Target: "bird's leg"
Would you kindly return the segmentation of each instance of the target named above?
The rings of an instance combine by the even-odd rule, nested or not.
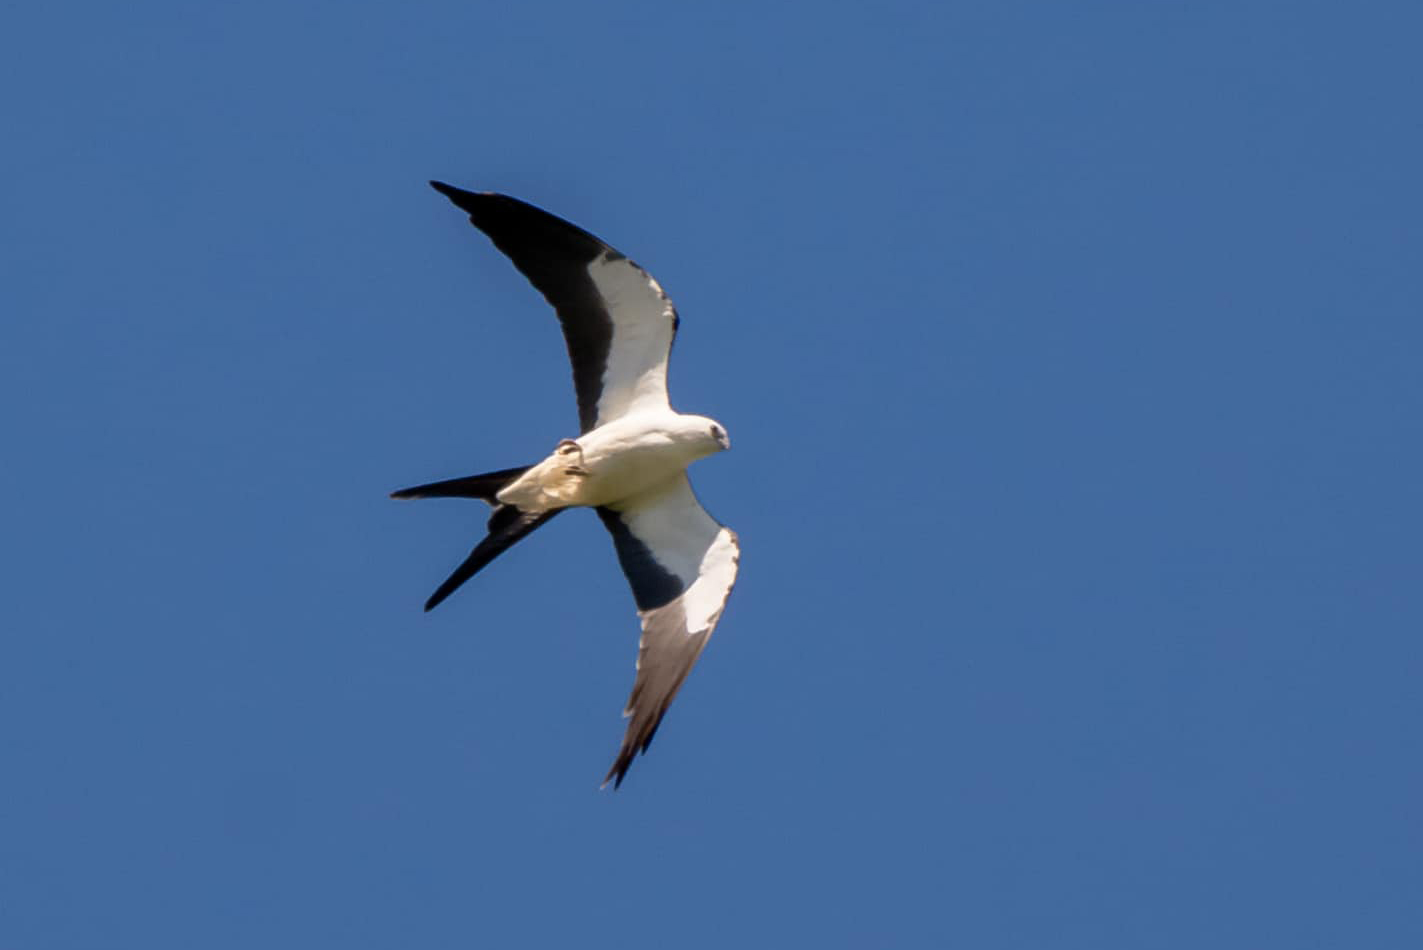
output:
[[[571,439],[564,439],[558,443],[555,452],[560,455],[569,456],[576,453],[578,460],[577,464],[564,469],[565,474],[582,477],[586,477],[590,474],[584,466],[584,458],[581,446],[575,441]]]

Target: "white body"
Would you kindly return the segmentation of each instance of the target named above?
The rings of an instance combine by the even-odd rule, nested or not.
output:
[[[724,429],[708,417],[675,413],[669,408],[652,408],[626,415],[561,444],[552,454],[498,493],[498,501],[532,512],[572,506],[612,506],[637,496],[682,473],[693,462],[730,447]]]

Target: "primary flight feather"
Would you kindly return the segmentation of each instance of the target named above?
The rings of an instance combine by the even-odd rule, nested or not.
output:
[[[468,216],[550,302],[560,321],[571,361],[580,420],[580,436],[562,440],[548,457],[534,465],[437,482],[392,493],[395,498],[456,497],[482,499],[493,506],[485,537],[425,603],[428,611],[508,548],[560,512],[573,507],[593,507],[612,536],[619,561],[631,587],[642,627],[634,686],[623,714],[630,719],[619,752],[603,783],[620,785],[634,757],[647,749],[667,709],[716,626],[736,578],[739,550],[736,534],[710,517],[693,494],[685,469],[693,462],[731,447],[725,429],[711,418],[674,412],[667,396],[667,365],[678,322],[676,310],[657,282],[627,257],[584,230],[520,200],[500,194],[470,192],[439,182],[430,183]]]

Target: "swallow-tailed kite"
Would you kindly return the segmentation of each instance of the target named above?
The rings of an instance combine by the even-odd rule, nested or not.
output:
[[[724,427],[707,417],[677,413],[669,405],[666,377],[670,350],[678,324],[677,312],[657,281],[624,255],[587,232],[534,206],[501,194],[468,192],[437,181],[430,184],[465,212],[552,305],[561,324],[571,362],[580,419],[580,437],[562,440],[548,457],[535,465],[442,481],[394,492],[394,498],[456,497],[482,499],[493,506],[486,536],[425,603],[430,610],[507,548],[568,507],[594,507],[609,532],[638,609],[642,631],[634,685],[623,716],[631,718],[617,756],[603,784],[620,785],[635,755],[647,749],[665,712],[717,624],[737,575],[739,548],[736,534],[715,521],[698,503],[685,472],[690,463],[731,447]]]

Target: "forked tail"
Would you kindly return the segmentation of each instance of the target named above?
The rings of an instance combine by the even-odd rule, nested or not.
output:
[[[528,470],[530,465],[487,473],[446,480],[399,490],[391,493],[390,497],[394,499],[412,499],[436,497],[454,497],[480,499],[496,505],[496,494]]]
[[[391,498],[406,499],[441,497],[471,498],[483,500],[495,506],[487,524],[487,535],[427,600],[424,609],[430,611],[499,555],[562,510],[556,509],[539,512],[526,511],[497,501],[498,492],[526,472],[530,466],[525,466],[427,484],[392,492]]]

